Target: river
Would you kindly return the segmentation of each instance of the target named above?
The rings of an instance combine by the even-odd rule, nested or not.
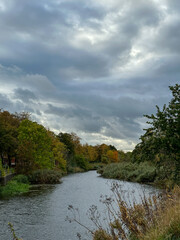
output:
[[[0,199],[0,240],[12,240],[13,238],[7,223],[11,222],[14,226],[15,231],[17,236],[22,238],[24,240],[77,240],[77,231],[81,234],[83,240],[92,238],[87,234],[86,230],[76,223],[65,221],[66,216],[71,216],[67,206],[72,205],[79,209],[81,219],[81,222],[91,228],[93,228],[93,223],[88,219],[87,212],[91,205],[96,205],[102,214],[103,215],[106,211],[104,205],[99,200],[101,195],[112,195],[110,188],[110,186],[113,180],[109,180],[102,178],[94,171],[88,171],[90,172],[69,175],[63,178],[63,184],[54,185],[34,186],[30,192],[26,194],[8,199]],[[150,186],[133,183],[118,181],[121,185],[123,190],[129,193],[133,193],[138,200],[139,195],[144,191],[147,195],[157,193],[156,189]]]

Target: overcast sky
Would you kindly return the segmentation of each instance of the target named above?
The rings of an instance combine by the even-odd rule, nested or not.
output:
[[[82,138],[82,143],[86,142],[93,145],[102,143],[111,144],[125,151],[132,150],[137,143],[145,125],[146,120],[142,115],[154,113],[156,104],[160,106],[169,102],[171,96],[168,86],[179,82],[180,76],[180,0],[174,0],[52,0],[0,0],[0,107],[11,112],[29,111],[33,120],[38,122],[56,132],[74,132]]]

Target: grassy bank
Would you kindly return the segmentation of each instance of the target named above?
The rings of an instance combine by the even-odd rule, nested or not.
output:
[[[28,192],[30,187],[30,185],[27,177],[23,175],[19,175],[17,176],[16,176],[4,186],[0,186],[0,196],[2,197],[6,197],[13,196]]]
[[[98,170],[98,173],[100,173],[102,177],[106,178],[122,180],[136,182],[140,183],[153,184],[159,187],[171,189],[175,184],[179,185],[179,182],[175,181],[172,177],[171,175],[167,175],[162,167],[158,169],[155,165],[155,164],[148,162],[135,163],[129,162],[122,162],[120,163],[115,163],[107,165],[103,167]]]
[[[156,167],[147,162],[140,163],[140,164],[128,162],[122,162],[120,163],[115,163],[107,165],[102,168],[98,171],[102,176],[106,178],[117,179],[121,180],[132,181],[142,183],[154,182],[155,181],[157,176],[156,173]]]
[[[28,192],[30,188],[30,184],[54,184],[61,183],[62,172],[52,170],[44,169],[40,169],[42,170],[38,170],[34,171],[30,174],[28,176],[20,174],[12,178],[12,180],[8,182],[5,186],[0,186],[0,197],[8,197],[17,195]]]

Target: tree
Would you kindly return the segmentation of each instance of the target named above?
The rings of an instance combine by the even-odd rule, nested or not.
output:
[[[8,162],[9,168],[11,165],[11,159],[12,155],[14,157],[16,152],[17,144],[17,129],[20,123],[19,119],[14,115],[9,113],[8,111],[2,111],[0,108],[0,153],[3,165],[4,163],[4,156],[7,156],[8,158]]]
[[[69,156],[70,154],[70,156],[75,154],[75,148],[73,140],[72,135],[68,133],[62,133],[62,132],[57,135],[57,136],[60,142],[64,143],[67,149],[68,153]]]
[[[51,148],[52,144],[52,140],[49,136],[46,129],[43,126],[29,120],[23,120],[20,125],[18,129],[18,148],[17,152],[18,156],[17,167],[19,172],[24,172],[22,173],[30,172],[33,170],[37,169],[41,169],[45,168],[50,169],[54,167],[54,161],[53,154]]]
[[[58,138],[53,132],[49,131],[48,130],[48,134],[51,139],[51,150],[53,154],[54,163],[56,167],[60,168],[61,170],[66,172],[66,161],[65,157],[66,159],[67,150],[65,145],[61,142],[60,142]]]
[[[118,152],[114,150],[108,150],[106,154],[108,161],[108,162],[112,163],[110,162],[118,162]]]
[[[146,130],[144,135],[140,137],[141,142],[138,144],[133,152],[135,159],[140,161],[149,160],[154,160],[159,166],[163,166],[165,172],[166,170],[167,176],[171,172],[173,172],[175,180],[178,176],[180,171],[180,85],[176,84],[175,86],[171,86],[169,87],[172,93],[173,97],[170,102],[168,106],[164,105],[161,112],[160,108],[156,105],[157,111],[156,115],[152,114],[153,115],[145,115],[150,121],[146,122],[152,126]]]

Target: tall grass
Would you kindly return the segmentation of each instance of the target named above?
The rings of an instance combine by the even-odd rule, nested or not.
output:
[[[154,182],[156,177],[156,167],[147,162],[143,162],[139,164],[135,163],[127,162],[123,162],[121,163],[116,163],[110,164],[104,167],[100,172],[103,177],[108,178],[123,180],[130,181],[134,181],[144,183],[150,182]]]
[[[180,189],[178,186],[172,194],[166,194],[160,197],[154,196],[150,198],[143,197],[141,204],[134,203],[129,206],[123,199],[122,194],[115,184],[113,190],[118,208],[118,210],[114,210],[112,203],[109,199],[105,199],[104,203],[106,204],[109,215],[109,227],[103,230],[103,226],[98,226],[98,230],[93,233],[93,240],[154,240],[180,240]],[[94,223],[98,222],[96,218],[92,218]]]
[[[62,175],[61,172],[56,171],[54,170],[44,169],[40,169],[38,170],[37,170],[33,172],[28,176],[29,180],[32,184],[52,184],[61,183],[60,178],[61,180]]]
[[[154,195],[146,198],[145,194],[142,194],[140,204],[138,200],[138,202],[129,195],[122,191],[121,186],[114,182],[111,189],[113,193],[113,197],[106,196],[101,198],[101,202],[106,205],[106,218],[102,218],[101,215],[96,206],[92,206],[89,210],[89,218],[93,223],[96,230],[91,229],[81,223],[78,210],[71,205],[69,208],[72,218],[67,218],[70,222],[74,221],[83,226],[92,234],[92,239],[95,240],[180,240],[180,188],[178,187],[171,193],[162,193],[159,195]],[[130,197],[127,199],[128,195]]]

